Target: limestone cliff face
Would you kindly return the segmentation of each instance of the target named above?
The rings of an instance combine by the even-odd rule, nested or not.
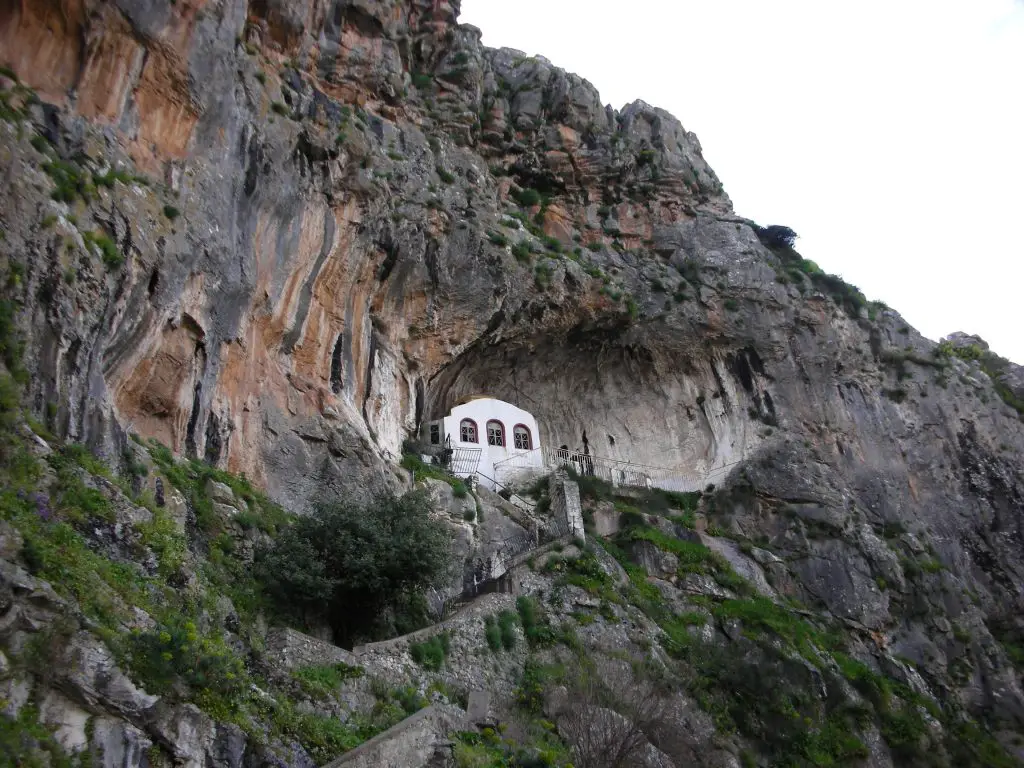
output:
[[[130,168],[125,182],[102,188],[93,202],[49,203],[43,157],[8,127],[7,171],[33,183],[4,190],[8,257],[27,261],[25,296],[46,283],[52,301],[26,302],[25,325],[33,335],[35,402],[63,402],[54,427],[72,436],[112,446],[125,427],[162,440],[175,449],[248,473],[281,498],[299,502],[353,472],[377,477],[421,415],[472,387],[507,394],[515,361],[504,352],[544,339],[556,349],[569,331],[617,356],[611,376],[619,376],[621,349],[663,351],[650,334],[674,334],[670,319],[647,320],[659,298],[639,294],[643,318],[630,330],[624,299],[661,260],[648,250],[661,229],[704,216],[727,216],[731,207],[695,140],[672,116],[637,102],[620,113],[604,108],[589,83],[513,52],[482,49],[476,29],[455,25],[456,7],[423,3],[183,3],[158,9],[147,3],[42,3],[5,5],[0,21],[3,61],[39,94],[38,127],[85,177]],[[545,246],[505,212],[527,213],[560,250],[589,245],[590,276],[578,259],[528,257],[538,265],[520,265],[497,237]],[[558,402],[532,395],[551,441],[577,443],[588,404],[566,390]],[[110,235],[127,262],[111,272],[92,267],[80,233],[100,230]],[[610,423],[590,430],[621,434],[620,453],[642,459],[627,436],[637,414],[601,405]],[[658,437],[670,460],[727,456],[706,443],[682,453],[669,433]],[[538,188],[551,203],[522,208],[509,197],[512,189]],[[566,384],[592,391],[592,371],[580,370]],[[698,384],[681,385],[672,398],[696,397]],[[82,278],[72,285],[60,277],[71,268]],[[58,216],[56,227],[39,228],[45,216]]]
[[[173,4],[123,0],[0,1],[0,59],[35,95],[6,77],[0,210],[9,291],[28,342],[32,405],[54,430],[117,456],[127,430],[251,477],[277,499],[299,510],[319,495],[394,483],[389,463],[422,418],[441,414],[459,397],[477,391],[520,402],[539,418],[544,444],[579,446],[585,430],[593,453],[692,472],[727,489],[718,506],[723,524],[770,541],[788,560],[783,592],[819,604],[964,690],[972,705],[1024,717],[1020,685],[985,626],[1017,631],[1024,587],[1024,427],[978,363],[943,355],[887,308],[868,304],[738,217],[694,137],[673,116],[640,102],[613,111],[586,81],[514,51],[484,49],[477,29],[457,24],[458,3],[428,0],[181,0]],[[971,679],[954,684],[945,672],[962,648],[949,629],[951,617],[980,627]],[[942,575],[922,588],[903,571],[917,547],[943,565]],[[880,532],[898,530],[909,540],[887,544]]]

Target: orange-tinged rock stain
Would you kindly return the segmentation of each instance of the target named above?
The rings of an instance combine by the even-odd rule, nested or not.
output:
[[[109,17],[104,25],[104,34],[88,42],[85,60],[77,89],[77,108],[85,116],[94,119],[98,118],[110,123],[115,123],[119,120],[138,75],[144,53],[144,49],[132,35],[130,27],[120,14],[107,11],[105,15]]]
[[[83,0],[4,0],[0,4],[0,63],[14,70],[24,82],[33,88],[46,100],[61,104],[66,104],[68,93],[78,78],[83,37],[82,28],[85,18]]]

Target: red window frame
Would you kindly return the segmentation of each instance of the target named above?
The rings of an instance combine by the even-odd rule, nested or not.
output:
[[[500,420],[492,419],[487,421],[485,426],[487,433],[487,441],[488,445],[493,445],[499,447],[505,447],[507,444],[507,440],[503,423]],[[490,431],[491,425],[496,425],[500,431],[499,432],[499,437],[500,441],[496,443],[491,443],[491,435]]]
[[[520,423],[515,425],[513,429],[513,445],[518,450],[533,450],[532,432],[528,426]],[[520,448],[518,444],[516,430],[521,429],[525,432],[527,440],[527,448]]]
[[[479,431],[477,423],[473,419],[467,418],[460,419],[460,430],[459,432],[460,442],[469,443],[474,443],[479,444]],[[472,425],[473,431],[473,439],[466,439],[464,436],[464,427],[467,422]]]

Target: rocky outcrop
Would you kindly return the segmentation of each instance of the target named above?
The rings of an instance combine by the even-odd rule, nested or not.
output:
[[[426,3],[281,6],[238,2],[156,9],[96,2],[67,15],[49,3],[8,8],[3,14],[4,61],[54,107],[28,109],[30,120],[54,146],[41,152],[11,127],[8,169],[31,176],[39,191],[28,196],[6,189],[4,257],[27,264],[23,296],[48,295],[23,315],[31,346],[47,350],[34,364],[36,402],[62,401],[53,428],[115,452],[123,429],[131,430],[256,478],[280,498],[301,504],[354,472],[377,484],[389,482],[381,458],[394,455],[418,418],[483,382],[493,359],[506,361],[488,389],[507,391],[513,350],[552,330],[562,334],[581,324],[605,327],[595,338],[618,334],[628,314],[620,296],[632,288],[638,252],[660,226],[730,206],[693,137],[670,115],[638,102],[619,114],[604,109],[589,83],[514,52],[482,49],[477,31],[454,24],[455,7]],[[537,274],[487,237],[545,249],[593,247],[591,268],[567,258],[537,258]],[[47,170],[59,157],[72,163],[68,201],[48,200]],[[559,408],[544,411],[553,441],[577,440],[578,422],[561,423]],[[107,271],[96,260],[96,242],[113,247]],[[505,213],[523,210],[535,235]],[[532,193],[522,208],[508,195],[524,188]],[[600,280],[583,269],[629,273]],[[46,264],[24,256],[40,249],[50,254]],[[43,29],[59,44],[38,45]]]

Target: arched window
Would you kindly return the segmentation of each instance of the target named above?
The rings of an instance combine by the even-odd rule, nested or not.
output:
[[[487,433],[488,445],[501,447],[505,447],[505,436],[503,424],[499,421],[495,420],[491,420],[487,422]]]
[[[460,424],[460,438],[461,442],[478,443],[477,425],[472,419],[463,419]]]
[[[514,427],[514,445],[517,450],[532,450],[532,437],[529,428],[524,425],[520,424]]]

